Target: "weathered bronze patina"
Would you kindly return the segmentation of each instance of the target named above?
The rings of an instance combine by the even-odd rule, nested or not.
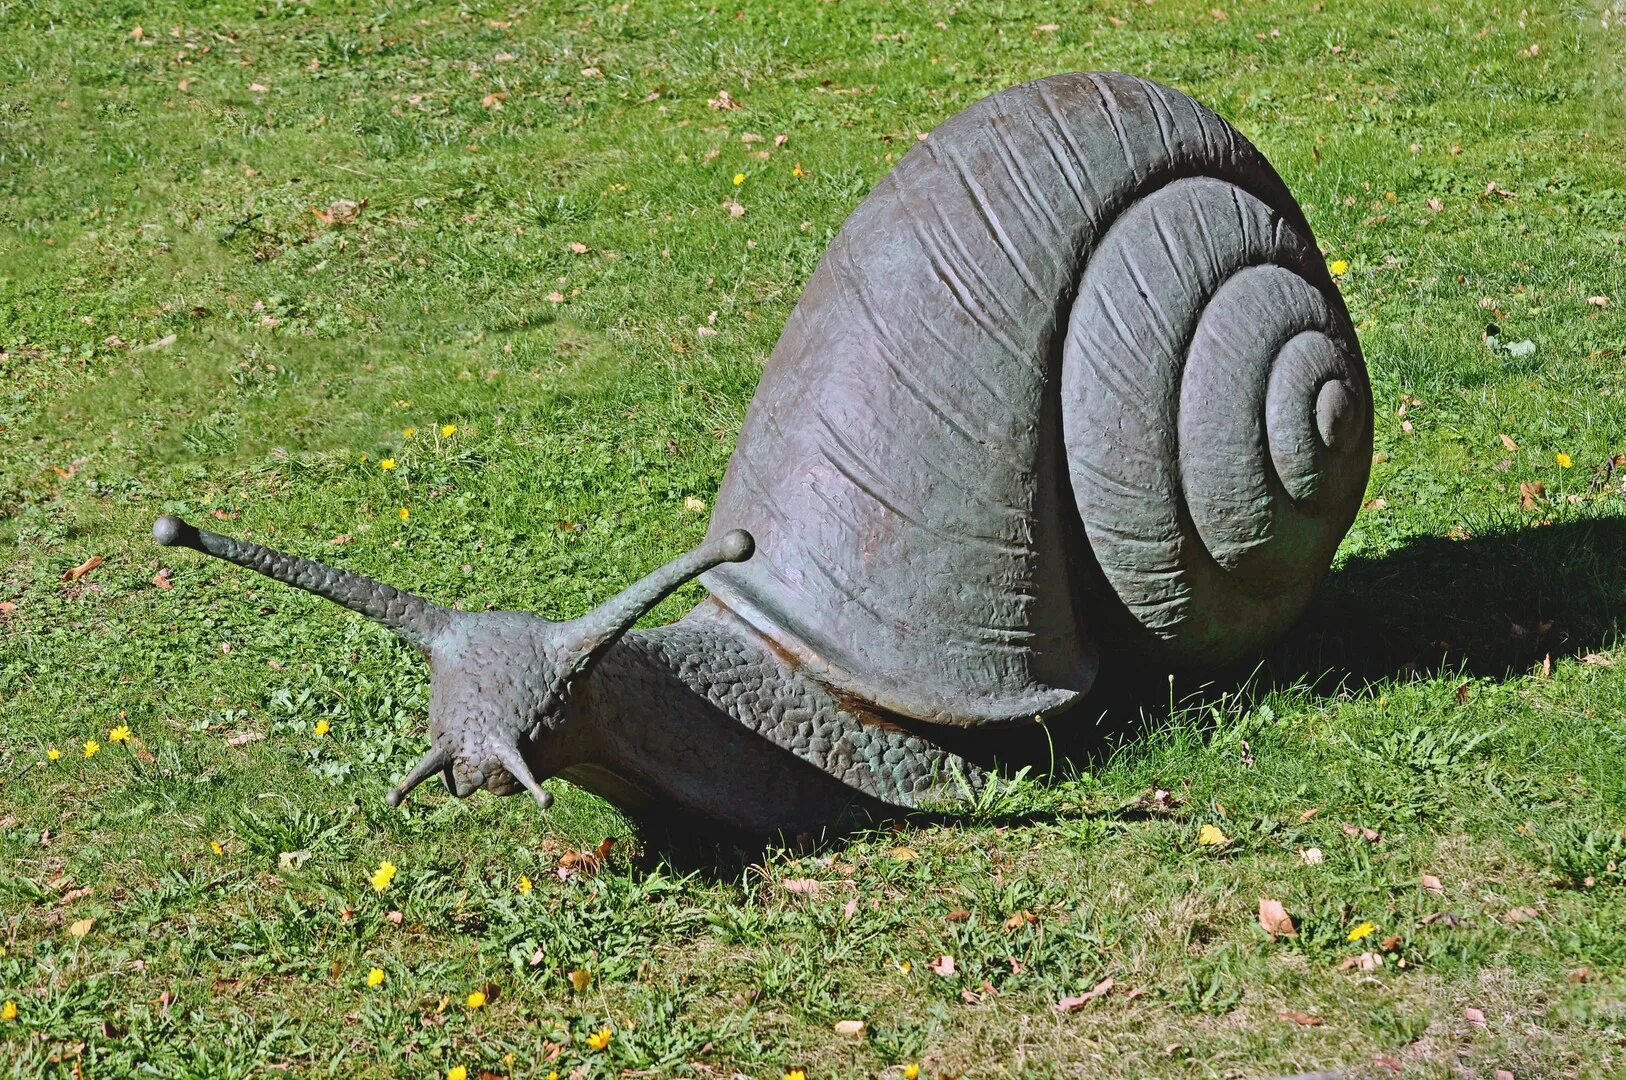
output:
[[[1178,92],[1123,74],[1068,74],[1020,85],[970,106],[914,147],[855,210],[808,284],[769,362],[718,496],[707,541],[581,619],[555,624],[524,613],[454,611],[358,576],[160,518],[155,534],[327,597],[382,623],[426,654],[431,666],[430,751],[390,798],[439,773],[457,794],[530,791],[546,806],[542,777],[563,776],[643,813],[697,817],[752,831],[815,827],[856,808],[903,807],[976,789],[984,774],[942,745],[951,732],[1063,716],[1096,681],[1103,634],[1126,635],[1166,663],[1227,664],[1282,632],[1303,608],[1358,509],[1370,464],[1371,391],[1350,320],[1297,204],[1263,156],[1228,123]],[[672,626],[628,630],[650,606],[697,574],[713,596]]]

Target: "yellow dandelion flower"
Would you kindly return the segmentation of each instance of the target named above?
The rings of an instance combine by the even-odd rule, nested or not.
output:
[[[782,1080],[806,1080],[805,1070],[798,1068],[787,1070],[783,1075]]]
[[[531,880],[526,876],[522,875],[519,880],[517,888],[521,895],[529,895],[532,891],[533,886]]]
[[[456,424],[444,424],[440,429],[440,435],[444,438],[449,438],[455,434],[457,430]]]
[[[0,1020],[11,1021],[16,1020],[18,1013],[18,1009],[14,1001],[7,1000],[0,1007]]]
[[[807,176],[799,161],[794,164],[792,172],[793,177],[800,178]]]
[[[108,735],[108,742],[127,742],[130,738],[130,731],[129,726],[120,724],[111,728]]]
[[[902,1070],[902,1076],[903,1080],[918,1080],[920,1073],[920,1065],[917,1063],[909,1063],[904,1066]]]
[[[391,456],[380,460],[379,465],[380,469],[386,471],[393,471],[397,466],[396,462]]]
[[[1358,941],[1374,933],[1377,929],[1376,925],[1370,921],[1363,921],[1351,929],[1347,936],[1347,940],[1352,941]]]
[[[1211,824],[1205,824],[1200,827],[1198,838],[1199,844],[1206,846],[1216,846],[1223,845],[1229,842],[1229,838],[1217,827]]]
[[[447,1071],[446,1080],[467,1080],[467,1069],[463,1066],[459,1065],[453,1067]]]
[[[402,436],[407,439],[411,439],[415,437],[417,429],[411,426],[402,429]]]
[[[741,172],[735,174],[732,179],[733,184],[736,186],[742,185],[746,180],[746,174]]]
[[[1329,265],[1330,273],[1335,277],[1341,276],[1347,272],[1349,268],[1349,263],[1345,260],[1340,259],[1332,261]]]
[[[330,725],[328,721],[324,719],[318,721],[313,727],[313,734],[319,737],[327,735],[330,730]]]
[[[905,960],[900,962],[896,965],[901,974],[907,975],[912,972],[912,962]]]
[[[548,1076],[548,1080],[560,1080],[558,1070],[550,1070]]]
[[[601,1051],[605,1049],[613,1038],[613,1031],[611,1027],[605,1026],[587,1036],[588,1047],[596,1051]]]
[[[100,745],[95,739],[85,741],[83,749],[83,756],[88,759],[94,756],[100,750]]]
[[[61,751],[55,747],[50,747],[47,751],[46,756],[49,761],[57,761],[61,756]]]
[[[381,968],[373,967],[368,973],[366,981],[368,987],[376,987],[382,984],[385,980],[385,973]]]
[[[481,991],[477,990],[471,992],[466,996],[465,1001],[466,1006],[472,1010],[477,1010],[483,1007],[486,1002],[486,995]]]
[[[370,878],[371,883],[376,891],[382,892],[390,885],[397,873],[397,867],[391,862],[386,860],[381,862]]]
[[[405,522],[410,518],[410,513],[409,509],[405,507],[401,507],[398,511],[398,517],[400,521]]]
[[[210,842],[210,849],[215,856],[220,857],[224,855],[223,845],[219,841],[215,840]]]
[[[1559,466],[1566,469],[1572,467],[1573,461],[1570,455],[1566,453],[1561,452],[1556,454],[1556,461]]]

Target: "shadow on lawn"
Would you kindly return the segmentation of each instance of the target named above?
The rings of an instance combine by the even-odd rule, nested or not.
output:
[[[1247,666],[1212,677],[1199,686],[1183,675],[1176,681],[1177,706],[1187,709],[1218,701],[1222,695],[1255,699],[1273,691],[1305,686],[1318,695],[1354,692],[1385,681],[1429,678],[1439,674],[1505,679],[1610,646],[1626,628],[1626,518],[1607,518],[1492,531],[1463,541],[1417,536],[1386,556],[1351,558],[1324,583],[1308,611],[1281,641]],[[1107,751],[1168,718],[1170,689],[1166,669],[1149,668],[1132,655],[1103,659],[1103,681],[1082,706],[1098,724],[1051,724],[1058,764],[1098,762]],[[1003,761],[1046,767],[1052,752],[1042,733],[1024,733],[1019,743],[1008,738],[998,750]]]
[[[1256,699],[1272,691],[1307,686],[1320,696],[1355,691],[1384,681],[1428,678],[1443,673],[1500,679],[1524,675],[1544,663],[1583,655],[1615,643],[1626,624],[1626,517],[1493,531],[1464,541],[1418,536],[1384,557],[1351,559],[1325,582],[1307,613],[1283,640],[1251,665],[1195,685],[1183,676],[1175,685],[1180,709],[1201,708],[1225,695]],[[970,759],[1009,771],[1028,764],[1038,773],[1088,766],[1168,718],[1170,689],[1166,669],[1149,668],[1132,656],[1103,657],[1102,682],[1071,719],[997,732],[933,733]],[[761,856],[761,843],[713,837],[699,842],[655,842],[665,857],[691,869],[730,870]],[[954,815],[907,815],[922,823],[955,820]],[[862,821],[817,839],[827,843],[862,825]],[[1047,815],[1021,816],[1025,823]]]

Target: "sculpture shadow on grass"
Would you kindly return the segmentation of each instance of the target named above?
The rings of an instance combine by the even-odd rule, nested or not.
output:
[[[1249,665],[1196,682],[1185,675],[1176,679],[1176,707],[1190,711],[1227,698],[1257,699],[1277,690],[1306,687],[1319,696],[1358,692],[1375,684],[1447,674],[1498,679],[1521,677],[1545,663],[1587,655],[1618,642],[1626,622],[1626,518],[1601,518],[1543,526],[1498,528],[1462,541],[1430,536],[1412,538],[1384,556],[1350,558],[1324,582],[1310,608],[1283,640]],[[1103,658],[1103,680],[1074,713],[1041,727],[969,732],[959,739],[938,737],[974,761],[1006,772],[1028,765],[1038,774],[1089,768],[1145,731],[1168,721],[1170,691],[1167,672],[1129,654]],[[756,859],[771,845],[824,845],[887,817],[929,824],[965,820],[964,815],[923,813],[901,815],[855,801],[855,817],[814,837],[747,838],[656,826],[646,836],[661,858],[687,869],[729,874]],[[1008,824],[1033,823],[1048,814],[1012,814]]]
[[[1305,687],[1320,697],[1355,692],[1387,682],[1430,678],[1442,674],[1503,680],[1612,646],[1626,629],[1626,518],[1610,517],[1537,526],[1500,527],[1463,540],[1416,536],[1382,556],[1354,556],[1327,577],[1308,610],[1279,642],[1248,665],[1198,681],[1182,674],[1175,682],[1176,708],[1190,711],[1228,698],[1257,699],[1276,691]],[[1103,662],[1104,681],[1083,704],[1085,724],[1050,724],[1050,742],[1034,732],[998,748],[1002,763],[1047,767],[1053,755],[1058,769],[1089,766],[1137,735],[1168,720],[1170,692],[1167,670],[1150,667],[1132,655]]]

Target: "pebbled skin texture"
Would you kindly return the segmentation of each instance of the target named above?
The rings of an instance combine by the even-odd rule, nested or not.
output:
[[[778,750],[776,755],[754,755],[754,776],[741,777],[734,761],[710,746],[689,744],[687,765],[700,778],[714,776],[720,763],[731,776],[714,808],[732,813],[742,783],[759,788],[765,797],[780,788],[779,773],[800,774],[800,769],[779,769],[768,762],[788,752],[848,790],[893,807],[918,807],[927,799],[952,800],[964,793],[956,775],[973,791],[981,788],[984,776],[978,767],[869,711],[844,701],[794,667],[717,603],[707,601],[674,625],[630,633],[605,655],[581,688],[579,708],[585,721],[611,733],[624,754],[670,776],[685,749],[641,737],[660,711],[681,715],[679,724],[710,725],[723,716]]]

